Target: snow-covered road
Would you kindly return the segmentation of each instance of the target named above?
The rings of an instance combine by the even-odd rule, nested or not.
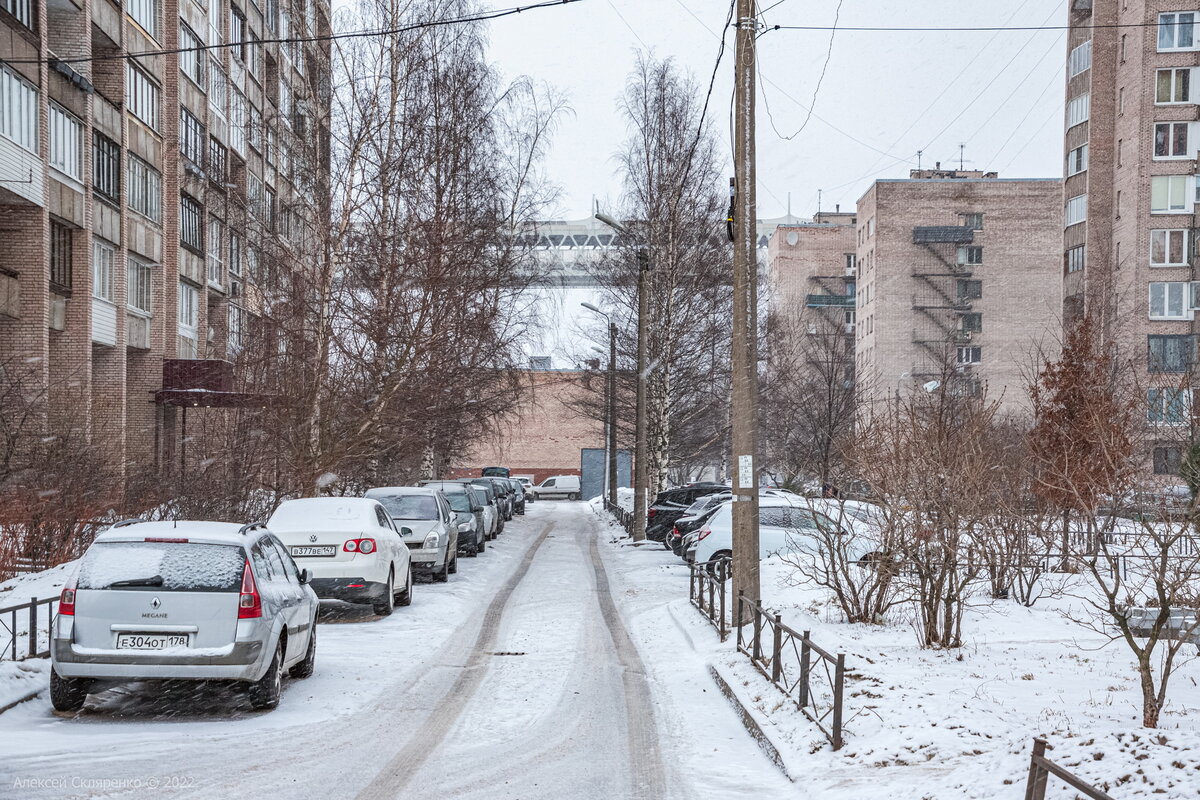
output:
[[[233,692],[217,689],[126,687],[94,696],[80,715],[54,715],[44,694],[0,716],[0,797],[227,797],[242,795],[288,798],[622,798],[791,797],[799,794],[761,755],[690,653],[681,652],[676,666],[673,647],[686,648],[688,634],[660,598],[640,597],[625,574],[627,559],[614,557],[596,516],[582,503],[536,503],[480,558],[463,560],[449,584],[418,584],[413,606],[382,620],[339,604],[323,610],[316,675],[304,681],[289,681],[277,711],[252,713]],[[636,613],[659,621],[651,628],[639,623],[632,639],[625,621]]]

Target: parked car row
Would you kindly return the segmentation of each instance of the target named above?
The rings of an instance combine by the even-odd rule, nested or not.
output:
[[[517,479],[482,477],[370,489],[363,497],[304,498],[281,502],[267,522],[246,525],[196,521],[150,522],[126,519],[99,534],[62,590],[51,642],[50,696],[56,711],[81,709],[89,693],[126,681],[166,679],[237,682],[255,709],[277,706],[285,674],[301,679],[314,673],[319,601],[334,600],[369,605],[377,616],[412,603],[415,575],[424,574],[441,583],[457,572],[459,556],[476,557],[504,530],[504,523],[525,512],[526,494]]]

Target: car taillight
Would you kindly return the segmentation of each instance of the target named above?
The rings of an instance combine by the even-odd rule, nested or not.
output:
[[[146,537],[143,542],[154,543],[188,543],[190,539],[184,538],[175,538],[153,537]]]
[[[262,609],[261,600],[251,568],[249,560],[245,561],[239,603],[238,619],[245,619],[258,618],[262,616]]]
[[[712,532],[711,529],[706,528],[700,530],[696,538],[697,541],[703,540],[705,538]]]
[[[75,612],[76,582],[76,578],[72,577],[64,586],[61,593],[58,608],[58,614],[63,615],[74,616]]]
[[[682,535],[677,526],[674,526],[672,530],[671,535],[674,537],[679,537]]]
[[[375,540],[368,538],[362,539],[354,539],[346,541],[343,548],[345,552],[368,554],[375,552],[377,548]]]
[[[648,510],[647,515],[648,519],[653,519],[657,513],[657,509],[652,508]]]

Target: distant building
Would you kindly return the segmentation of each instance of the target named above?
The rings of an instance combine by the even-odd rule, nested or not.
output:
[[[856,228],[856,372],[860,405],[915,390],[950,377],[961,391],[977,391],[986,385],[989,398],[1000,399],[1005,410],[1018,411],[1027,407],[1024,368],[1038,347],[1056,352],[1061,330],[1061,181],[1056,179],[1001,179],[994,173],[939,169],[912,172],[910,180],[878,180],[858,202]]]
[[[768,308],[780,310],[804,308],[841,311],[839,319],[847,333],[852,334],[854,329],[856,264],[856,215],[851,213],[818,213],[811,222],[779,225],[770,237],[767,254],[767,282]]]

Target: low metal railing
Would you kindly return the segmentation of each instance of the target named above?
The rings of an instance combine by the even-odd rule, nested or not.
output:
[[[1069,771],[1045,757],[1047,742],[1043,739],[1035,738],[1026,789],[1025,800],[1045,800],[1049,776],[1053,775],[1093,800],[1115,800],[1111,796],[1098,788],[1085,782]]]
[[[824,733],[835,751],[844,745],[843,727],[845,683],[845,654],[831,654],[813,642],[808,631],[798,632],[783,623],[779,614],[772,614],[739,592],[735,618],[738,622],[737,649],[748,657],[760,672],[797,704],[798,708]],[[751,629],[747,636],[746,626]]]
[[[729,559],[722,558],[711,561],[690,564],[689,600],[709,621],[717,629],[721,642],[727,638],[729,631],[727,619],[726,584],[729,574]]]
[[[605,510],[612,514],[617,521],[630,536],[633,532],[633,513],[624,509],[620,505],[611,503],[605,496],[603,506]]]
[[[0,659],[21,660],[28,658],[44,658],[50,655],[49,646],[56,604],[60,601],[58,597],[42,599],[33,598],[27,603],[0,608]],[[20,631],[18,619],[27,621],[27,629]],[[45,650],[40,647],[41,632],[45,633]],[[44,606],[45,612],[39,611]]]

